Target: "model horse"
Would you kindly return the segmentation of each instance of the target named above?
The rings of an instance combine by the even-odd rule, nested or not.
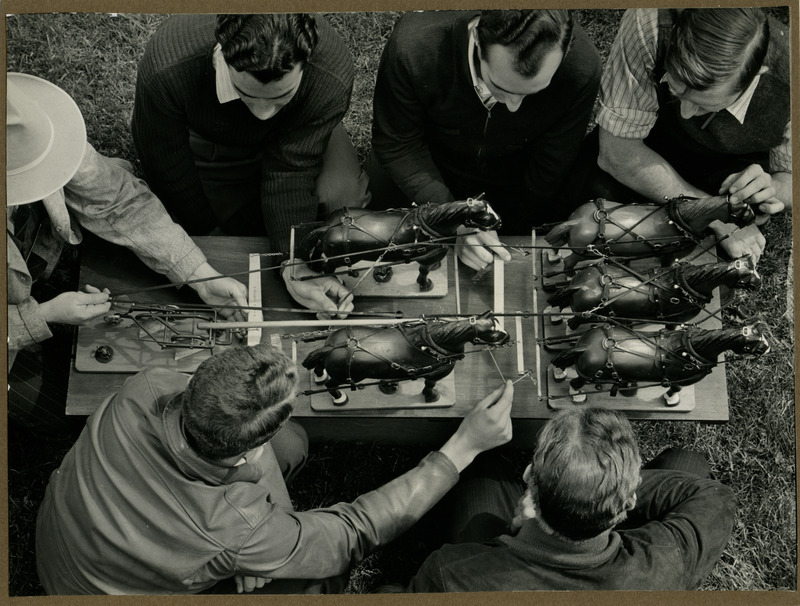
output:
[[[422,393],[427,403],[436,402],[440,396],[435,388],[436,382],[452,372],[456,361],[464,357],[465,343],[499,346],[508,343],[509,334],[499,328],[494,316],[488,311],[482,315],[460,320],[438,320],[380,328],[348,327],[338,330],[328,336],[324,346],[311,352],[302,363],[305,368],[314,370],[315,382],[325,384],[333,398],[334,404],[341,406],[347,403],[348,397],[337,388],[346,383],[355,391],[357,382],[367,379],[379,379],[381,391],[388,394],[397,390],[397,380],[424,378],[425,384]]]
[[[679,392],[682,386],[694,384],[710,373],[717,363],[718,356],[726,350],[755,355],[762,355],[770,350],[767,325],[761,321],[751,321],[742,327],[710,330],[693,327],[671,330],[663,329],[657,332],[639,332],[626,327],[604,324],[592,328],[578,338],[573,348],[553,358],[554,376],[557,381],[566,379],[566,369],[573,365],[578,376],[570,381],[570,391],[575,402],[583,401],[587,397],[580,390],[585,384],[594,383],[599,387],[610,384],[613,397],[621,387],[623,395],[634,395],[638,381],[654,381],[669,389],[664,395],[667,406],[679,404]]]
[[[470,199],[465,201],[440,204],[428,204],[407,209],[391,209],[383,211],[346,207],[331,214],[322,226],[313,230],[301,241],[298,252],[317,272],[330,273],[342,266],[349,267],[360,260],[395,262],[418,262],[420,267],[417,282],[421,292],[429,291],[433,285],[428,276],[431,269],[435,269],[447,253],[448,244],[454,245],[458,227],[463,226],[486,230],[498,229],[502,222],[486,201]],[[375,279],[383,283],[391,278],[391,266],[373,269]]]
[[[663,257],[665,266],[671,263],[679,252],[691,249],[702,236],[708,225],[714,221],[733,222],[740,227],[750,224],[755,220],[755,213],[749,205],[743,202],[733,203],[725,195],[700,199],[680,197],[671,199],[664,205],[634,204],[621,204],[599,198],[581,205],[571,214],[569,219],[553,228],[544,238],[553,248],[568,247],[572,253],[564,259],[564,270],[570,273],[581,258],[604,256],[615,256],[628,258]],[[549,258],[551,262],[557,261],[556,255]]]
[[[575,314],[566,322],[572,330],[585,323],[605,318],[618,318],[622,321],[653,321],[678,323],[690,320],[711,301],[713,290],[720,285],[754,291],[761,286],[761,280],[750,257],[743,257],[733,261],[698,265],[680,262],[668,268],[652,268],[641,273],[620,265],[603,262],[580,269],[567,285],[559,289],[548,298],[548,306],[543,312],[556,312],[565,309]],[[559,323],[562,317],[553,315],[550,322]]]

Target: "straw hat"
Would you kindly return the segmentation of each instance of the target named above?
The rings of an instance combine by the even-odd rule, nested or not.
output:
[[[86,144],[86,131],[82,114],[73,99],[62,89],[47,81],[34,76],[18,73],[7,73],[7,129],[6,134],[7,168],[7,205],[12,206],[41,200],[64,186],[75,174],[82,160]]]

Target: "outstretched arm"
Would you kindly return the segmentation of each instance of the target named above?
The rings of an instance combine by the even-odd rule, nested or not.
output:
[[[459,474],[479,453],[507,442],[511,437],[510,413],[514,389],[510,381],[480,401],[464,419],[456,432],[438,452],[431,453],[415,468],[378,489],[363,495],[353,502],[305,512],[283,512],[276,509],[267,518],[268,522],[256,528],[246,546],[239,554],[236,574],[263,578],[321,579],[341,574],[375,548],[390,541],[410,527],[436,503],[457,481]]]

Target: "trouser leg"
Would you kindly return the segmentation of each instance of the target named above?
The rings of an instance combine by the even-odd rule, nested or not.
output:
[[[309,443],[307,433],[299,423],[289,420],[283,426],[270,440],[271,445],[285,482],[289,485],[291,481],[304,466],[307,460]]]
[[[65,412],[69,370],[69,354],[71,346],[72,332],[56,333],[57,334],[36,349],[27,349],[19,352],[8,374],[8,414],[9,420],[34,430],[54,434],[62,434],[80,431],[85,422],[85,417],[68,417]]]
[[[508,525],[513,517],[516,504],[523,493],[524,488],[519,478],[513,476],[511,463],[496,451],[489,451],[478,456],[462,475],[458,483],[443,500],[441,510],[446,530],[446,541],[452,543],[483,542],[508,532]]]
[[[643,466],[643,469],[666,469],[687,472],[705,478],[712,478],[711,469],[704,455],[696,451],[680,448],[672,447],[663,451],[647,464]]]
[[[371,198],[367,173],[361,168],[356,150],[344,126],[340,123],[332,132],[327,148],[322,158],[321,170],[316,182],[316,191],[320,204],[319,218],[324,218],[331,213],[345,206],[349,207],[362,208],[370,203]]]
[[[374,151],[371,151],[366,161],[365,168],[369,178],[369,186],[372,198],[370,204],[370,209],[381,210],[385,210],[391,208],[405,208],[410,206],[411,202],[396,185],[389,174],[380,163]]]

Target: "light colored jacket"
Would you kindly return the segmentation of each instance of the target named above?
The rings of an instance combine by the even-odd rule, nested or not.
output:
[[[85,228],[106,240],[129,248],[151,269],[165,275],[172,282],[185,281],[207,259],[183,229],[171,219],[161,203],[144,182],[133,174],[131,164],[123,160],[102,156],[88,142],[83,160],[74,177],[61,189],[42,201],[50,221],[45,221],[32,251],[47,262],[46,276],[52,271],[61,253],[64,243],[77,244],[82,240],[80,228]],[[40,312],[37,301],[31,297],[32,278],[24,259],[10,236],[10,225],[7,246],[8,331],[9,369],[13,363],[18,350],[50,338],[52,334]]]

